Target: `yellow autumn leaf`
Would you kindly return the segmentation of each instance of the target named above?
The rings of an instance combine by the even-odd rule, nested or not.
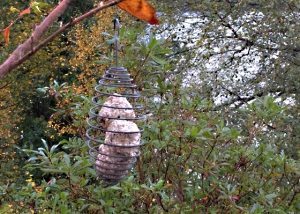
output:
[[[9,10],[11,11],[9,12],[15,13],[19,13],[20,11],[20,10],[12,6],[11,6]]]

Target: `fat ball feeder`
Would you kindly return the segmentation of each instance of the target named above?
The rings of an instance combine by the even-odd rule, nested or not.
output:
[[[89,112],[89,118],[87,119],[88,127],[86,132],[87,142],[90,158],[93,164],[99,178],[108,184],[115,184],[127,176],[129,172],[133,167],[137,160],[140,154],[140,148],[143,144],[141,140],[142,129],[137,126],[142,123],[145,118],[143,105],[139,104],[141,99],[141,95],[133,81],[133,79],[125,68],[118,65],[119,35],[120,24],[117,18],[114,21],[115,36],[114,37],[115,42],[114,53],[115,66],[109,68],[104,74],[95,87],[95,95],[92,99],[92,107]]]

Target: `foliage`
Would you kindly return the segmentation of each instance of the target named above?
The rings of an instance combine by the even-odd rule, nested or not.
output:
[[[254,122],[259,123],[269,118],[270,114],[274,117],[285,117],[284,109],[274,103],[272,99],[267,97],[252,104],[244,110],[250,125],[247,129],[240,130],[236,128],[226,126],[220,115],[213,115],[208,112],[203,112],[208,103],[196,97],[185,98],[181,95],[177,95],[183,99],[176,99],[169,105],[159,104],[156,112],[161,118],[153,118],[148,124],[144,136],[148,143],[145,147],[136,172],[118,185],[106,188],[95,176],[95,171],[91,168],[86,145],[81,139],[75,138],[64,140],[50,148],[44,139],[42,146],[36,150],[23,150],[31,157],[25,168],[33,173],[37,170],[42,172],[43,179],[34,181],[29,175],[26,185],[17,190],[14,183],[2,188],[2,193],[9,203],[17,206],[20,211],[30,208],[39,212],[51,211],[70,213],[78,211],[107,213],[134,212],[140,213],[149,212],[202,212],[206,211],[225,212],[248,212],[252,213],[298,211],[299,201],[297,194],[299,190],[299,163],[280,152],[280,142],[276,141],[272,142],[263,130],[255,130],[253,123],[253,115],[261,115]],[[254,140],[247,132],[256,132]],[[195,109],[193,114],[189,114],[191,106]],[[173,115],[178,111],[182,113],[178,116]],[[275,119],[271,119],[273,124],[277,124]]]

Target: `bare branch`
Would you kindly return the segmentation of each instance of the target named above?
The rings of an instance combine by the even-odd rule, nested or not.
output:
[[[41,38],[48,29],[57,19],[60,15],[62,15],[69,5],[72,0],[64,0],[59,3],[59,4],[43,21],[41,24],[36,27],[32,34],[30,38],[29,38],[22,44],[18,46],[4,63],[0,66],[0,77],[2,77],[11,70],[15,68],[19,61],[26,54],[32,49],[32,45],[35,45]]]
[[[36,27],[31,37],[27,39],[24,43],[18,46],[17,48],[1,66],[0,64],[0,79],[4,77],[8,73],[17,67],[28,59],[40,49],[57,36],[67,29],[71,27],[85,19],[94,15],[101,10],[114,5],[118,3],[123,0],[109,0],[102,3],[93,9],[86,13],[73,20],[59,28],[59,29],[44,40],[40,42],[41,38],[46,32],[49,28],[57,19],[67,9],[69,5],[72,0],[62,0],[59,4],[45,19],[40,25]]]

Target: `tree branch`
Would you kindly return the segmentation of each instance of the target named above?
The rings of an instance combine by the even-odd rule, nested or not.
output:
[[[29,38],[22,44],[17,47],[9,57],[0,67],[0,77],[2,77],[17,66],[20,59],[21,60],[22,59],[24,55],[28,53],[33,47],[41,38],[51,25],[56,21],[58,17],[64,13],[64,12],[68,7],[72,0],[64,0],[59,3],[59,4],[42,22],[41,24],[36,27],[32,34],[30,38]]]
[[[118,3],[123,0],[109,0],[99,4],[98,6],[86,13],[80,16],[59,28],[59,29],[43,41],[39,42],[43,36],[52,24],[56,21],[58,17],[62,15],[69,5],[72,0],[62,0],[59,4],[44,20],[40,25],[36,27],[30,38],[29,38],[22,44],[18,46],[16,50],[14,50],[12,54],[0,65],[0,79],[2,78],[11,71],[20,65],[28,59],[40,49],[57,36],[67,29],[71,27],[85,19],[94,15],[101,10],[114,5]]]

